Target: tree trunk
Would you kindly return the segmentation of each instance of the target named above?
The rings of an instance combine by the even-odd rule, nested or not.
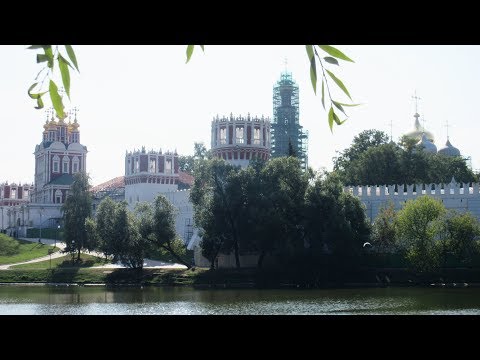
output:
[[[78,248],[77,262],[80,261],[80,257],[81,251],[80,253],[80,248]]]
[[[259,259],[258,257],[257,267],[260,269],[262,266],[263,261],[266,254],[266,251],[262,251],[260,254]]]
[[[188,267],[186,268],[189,269],[193,266],[191,264],[187,262],[179,256],[168,246],[161,246],[166,250],[182,264]]]
[[[240,267],[239,253],[239,249],[238,242],[235,238],[234,247],[234,249],[236,265],[237,269],[241,268]],[[234,237],[236,238],[236,236]]]

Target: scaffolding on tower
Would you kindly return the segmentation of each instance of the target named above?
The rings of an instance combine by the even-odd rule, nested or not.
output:
[[[299,88],[293,79],[291,73],[285,71],[281,73],[280,80],[274,85],[273,92],[273,121],[271,127],[271,158],[293,155],[300,159],[301,165],[304,170],[308,168],[308,131],[304,130],[299,121]]]

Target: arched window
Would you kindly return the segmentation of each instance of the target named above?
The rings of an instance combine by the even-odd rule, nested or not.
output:
[[[62,203],[62,194],[61,190],[57,189],[55,192],[55,203]]]
[[[53,158],[53,171],[54,173],[58,173],[60,172],[59,165],[60,167],[59,163],[60,165],[60,160],[59,156],[55,155]]]
[[[69,160],[68,156],[64,156],[63,158],[62,169],[62,173],[69,173],[69,164],[70,160]]]
[[[72,173],[75,174],[75,173],[79,172],[79,158],[76,156],[75,156],[72,161]]]

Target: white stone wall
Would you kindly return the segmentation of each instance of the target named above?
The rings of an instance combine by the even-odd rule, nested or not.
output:
[[[443,184],[443,189],[441,184],[417,184],[415,189],[424,189],[419,191],[414,191],[414,185],[410,185],[406,186],[406,191],[403,191],[404,185],[398,185],[399,192],[394,192],[395,185],[371,186],[364,186],[346,187],[344,190],[351,193],[359,198],[366,208],[366,214],[368,219],[373,222],[378,214],[382,206],[388,205],[389,200],[393,202],[396,210],[401,209],[404,204],[409,200],[415,199],[423,195],[431,196],[441,201],[447,209],[453,209],[459,211],[469,211],[480,220],[480,199],[479,184],[475,183],[470,186],[467,184],[461,184],[453,181],[448,184]],[[432,190],[433,186],[436,190]]]
[[[125,185],[125,199],[128,203],[130,210],[133,210],[135,206],[138,202],[153,202],[155,198],[158,193],[163,193],[176,191],[178,189],[178,185],[174,184],[167,184],[145,183],[136,183],[138,184]]]

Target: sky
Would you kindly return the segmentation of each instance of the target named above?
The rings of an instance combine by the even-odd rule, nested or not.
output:
[[[355,135],[366,129],[379,129],[390,135],[392,121],[394,141],[413,128],[415,108],[414,94],[421,98],[418,102],[419,119],[425,119],[425,128],[433,133],[438,149],[445,144],[447,135],[446,120],[449,124],[450,141],[465,155],[471,157],[473,169],[480,169],[480,148],[476,144],[480,130],[479,117],[480,46],[335,45],[356,63],[340,61],[340,66],[329,65],[329,69],[342,79],[354,101],[363,105],[348,110],[348,121],[330,131],[327,120],[327,113],[322,107],[320,94],[315,95],[310,82],[309,63],[304,46],[238,46],[205,46],[205,52],[196,46],[190,62],[186,64],[185,45],[171,46],[75,46],[80,74],[71,73],[71,100],[65,108],[76,106],[79,110],[77,118],[80,125],[81,143],[88,147],[87,170],[94,185],[124,174],[124,153],[144,146],[148,150],[175,150],[182,155],[193,154],[194,142],[203,142],[210,149],[211,119],[217,115],[262,115],[272,118],[273,111],[272,98],[274,85],[286,67],[300,88],[300,122],[309,133],[309,165],[315,169],[332,169],[334,156],[350,145]],[[45,111],[34,109],[35,103],[26,93],[42,66],[34,62],[37,51],[27,50],[25,45],[0,46],[0,132],[0,181],[31,183],[34,179],[34,147],[41,142]],[[341,102],[348,102],[348,98],[330,82],[333,98]]]

